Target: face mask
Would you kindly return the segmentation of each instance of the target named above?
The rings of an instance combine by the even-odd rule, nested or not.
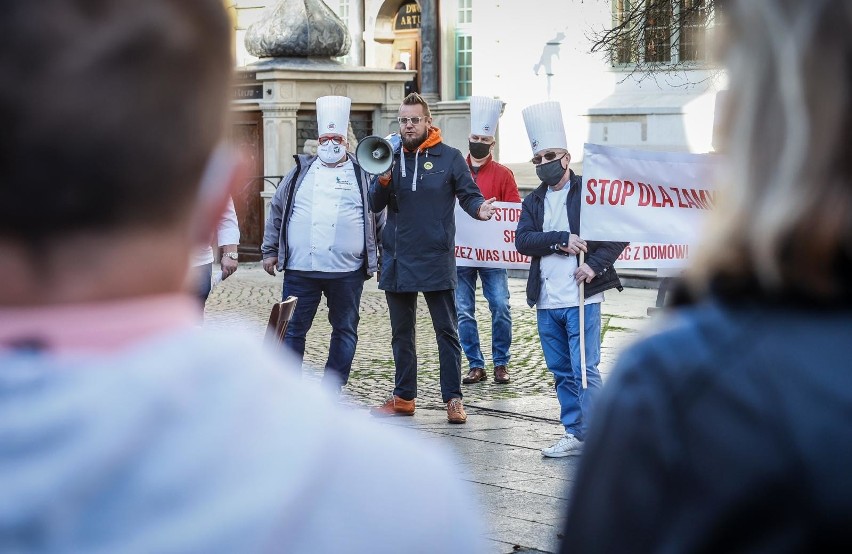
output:
[[[322,162],[328,165],[336,164],[338,162],[343,158],[344,152],[344,148],[343,144],[335,145],[332,141],[328,141],[325,145],[318,145],[317,152],[319,157]]]
[[[561,158],[555,160],[536,166],[536,174],[543,183],[549,186],[554,186],[561,180],[567,170],[561,165]]]
[[[469,142],[469,151],[472,158],[477,159],[482,159],[488,156],[490,152],[491,144],[487,144],[479,142]]]

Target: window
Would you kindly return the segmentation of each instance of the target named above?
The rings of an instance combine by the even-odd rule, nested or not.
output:
[[[472,21],[472,0],[458,0],[457,22],[455,42],[456,62],[456,99],[468,99],[472,94],[472,31],[471,27]]]
[[[459,26],[468,25],[472,23],[472,0],[459,0],[458,15],[457,23]]]
[[[707,57],[705,35],[708,18],[708,9],[706,5],[706,0],[683,0],[679,15],[679,29],[680,33],[679,48],[679,60],[684,61],[704,61]]]
[[[613,65],[620,65],[640,63],[663,64],[673,64],[687,62],[701,62],[706,60],[706,52],[705,37],[709,19],[709,10],[706,0],[613,0],[613,27],[618,29],[612,51]]]
[[[456,98],[459,99],[469,98],[472,93],[472,37],[468,35],[457,34],[456,39]]]
[[[331,0],[325,3],[342,21],[348,30],[349,26],[349,22],[350,0]],[[335,58],[339,61],[347,64],[351,62],[352,57],[351,52],[345,56]]]
[[[644,58],[645,62],[666,63],[671,62],[671,42],[672,34],[671,30],[672,0],[648,0],[646,8],[646,14],[644,28]]]

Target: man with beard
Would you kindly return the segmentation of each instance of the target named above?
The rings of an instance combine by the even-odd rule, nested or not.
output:
[[[454,292],[457,282],[454,251],[455,223],[454,218],[455,198],[470,216],[482,220],[489,220],[494,213],[493,198],[485,200],[473,180],[464,158],[458,150],[443,144],[440,129],[433,126],[429,106],[419,94],[413,92],[403,100],[398,117],[402,141],[398,162],[370,186],[371,210],[378,212],[388,207],[387,222],[382,234],[383,256],[379,288],[385,290],[392,327],[392,346],[395,364],[395,387],[392,395],[385,403],[370,412],[376,416],[414,415],[417,392],[417,359],[415,345],[416,312],[418,292],[422,292],[428,306],[438,345],[442,400],[447,406],[447,415],[449,423],[466,423],[461,390],[461,352]]]

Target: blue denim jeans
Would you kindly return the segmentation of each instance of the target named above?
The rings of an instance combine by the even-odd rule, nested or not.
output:
[[[582,389],[579,337],[579,307],[537,310],[537,319],[539,334],[543,352],[547,366],[554,376],[557,396],[561,410],[560,419],[566,431],[581,441],[585,439],[594,404],[602,385],[598,366],[600,362],[600,338],[601,318],[600,303],[585,304],[585,340],[587,389]]]
[[[509,300],[508,275],[505,269],[493,268],[457,267],[458,284],[455,292],[459,324],[459,338],[470,368],[485,368],[485,363],[481,348],[477,324],[475,317],[475,299],[477,274],[482,281],[483,293],[491,313],[492,329],[492,359],[494,366],[508,365],[510,358],[510,350],[512,339],[512,321]]]
[[[304,356],[306,335],[311,327],[323,293],[325,296],[328,309],[328,320],[332,327],[328,356],[322,383],[337,388],[347,384],[358,339],[357,330],[360,319],[359,310],[364,280],[363,274],[359,272],[347,277],[327,278],[304,277],[295,273],[285,273],[283,288],[283,297],[296,296],[298,300],[284,337],[284,344],[288,347],[302,360]]]
[[[197,284],[196,293],[196,297],[200,300],[203,307],[207,300],[211,291],[212,268],[213,264],[211,263],[193,267],[193,270]]]

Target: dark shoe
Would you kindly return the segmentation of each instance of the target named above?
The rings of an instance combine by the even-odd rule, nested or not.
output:
[[[464,409],[462,399],[460,398],[452,398],[447,404],[447,417],[449,423],[462,424],[466,422],[466,413]]]
[[[463,384],[470,384],[477,383],[486,379],[487,375],[484,368],[472,368],[467,375],[462,381]]]
[[[415,412],[415,399],[409,400],[405,400],[397,396],[393,395],[383,404],[370,410],[371,415],[378,417],[399,416],[412,416]]]
[[[506,384],[510,382],[510,379],[506,365],[500,365],[494,367],[494,382],[500,384]]]

